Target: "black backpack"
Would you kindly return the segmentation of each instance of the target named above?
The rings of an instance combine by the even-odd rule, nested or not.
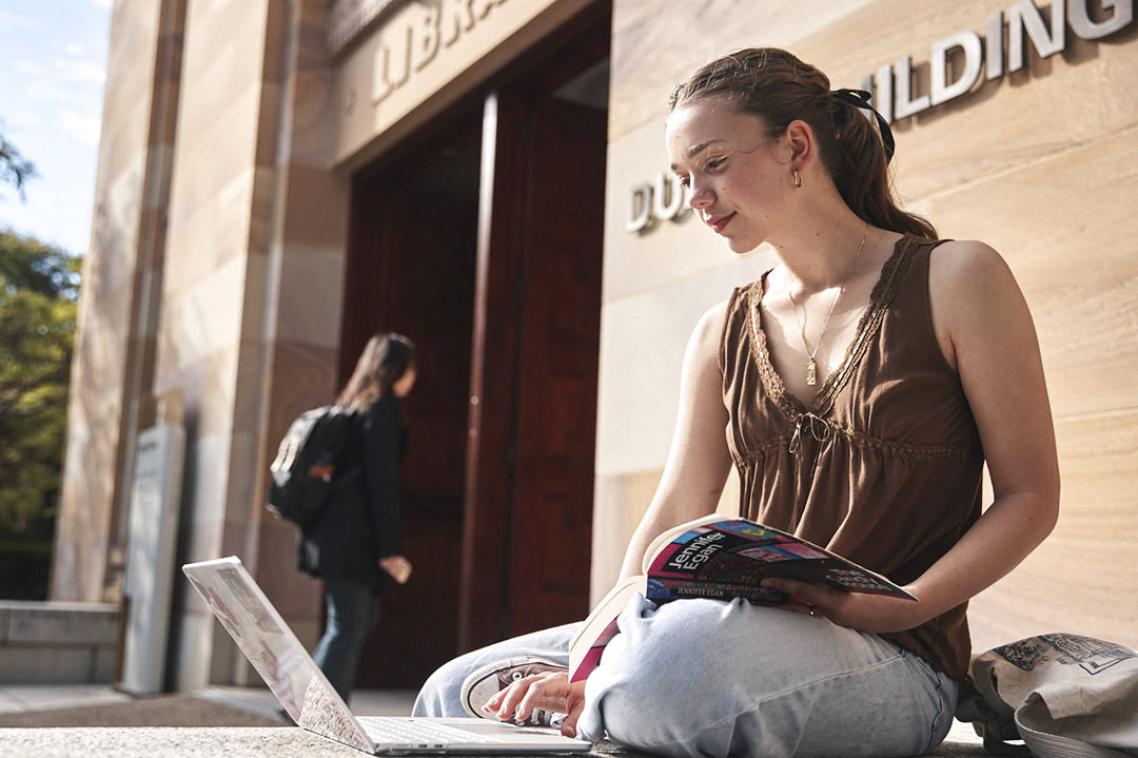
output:
[[[352,413],[335,406],[325,406],[304,412],[292,424],[280,444],[278,454],[270,467],[272,480],[267,507],[274,515],[294,522],[303,527],[312,521],[325,507],[335,486],[336,467],[346,440]]]

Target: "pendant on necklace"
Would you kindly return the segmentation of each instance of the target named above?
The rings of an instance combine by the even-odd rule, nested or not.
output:
[[[813,386],[817,384],[816,370],[816,361],[811,357],[808,361],[806,368],[806,385]]]

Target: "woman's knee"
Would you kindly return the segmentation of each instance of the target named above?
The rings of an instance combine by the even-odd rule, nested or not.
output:
[[[704,732],[714,719],[713,715],[706,712],[705,703],[694,702],[702,696],[696,691],[696,683],[691,681],[681,685],[674,677],[647,676],[608,683],[594,698],[599,729],[593,728],[591,736],[599,738],[602,731],[619,744],[664,755],[689,755],[683,748],[694,737]],[[644,669],[645,674],[655,673]]]
[[[465,654],[446,663],[436,670],[424,683],[415,704],[414,715],[458,717],[468,715],[462,706],[461,695],[462,684],[469,674],[487,664],[515,657],[532,656],[559,664],[568,663],[568,642],[579,628],[580,624],[571,624],[540,631],[503,641]]]
[[[764,637],[782,636],[781,617],[758,618],[756,609],[742,601],[731,602],[693,600],[656,607],[646,602],[628,607],[621,617],[621,633],[609,645],[599,668],[590,676],[586,696],[596,701],[596,718],[613,738],[627,745],[657,750],[669,744],[688,742],[695,734],[720,734],[730,743],[730,729],[720,730],[747,709],[762,687],[759,683],[781,667],[796,665],[779,658],[794,657],[786,648],[777,654],[761,643]],[[769,613],[794,614],[763,609]],[[769,676],[771,684],[781,677]]]
[[[906,658],[895,647],[874,638],[831,627],[828,623],[797,614],[720,605],[722,619],[707,618],[716,608],[700,609],[695,603],[675,614],[647,612],[622,620],[622,633],[611,642],[599,668],[590,676],[585,697],[592,716],[584,722],[592,734],[602,729],[618,742],[651,752],[672,755],[729,755],[741,750],[755,754],[789,753],[809,731],[811,740],[818,739],[822,748],[805,751],[814,755],[860,754],[834,747],[859,728],[870,730],[862,735],[866,743],[878,747],[894,742],[872,723],[882,701],[919,701],[925,689],[908,686]],[[814,718],[841,724],[837,742],[831,742],[833,724],[823,728]],[[928,737],[928,729],[917,722],[912,735]],[[749,630],[738,627],[742,616],[763,615],[749,620]],[[877,753],[901,754],[904,750],[884,750]]]
[[[418,716],[449,717],[459,717],[466,714],[461,708],[460,694],[462,682],[470,671],[469,655],[453,659],[436,669],[425,681],[420,689],[413,708],[413,715]]]
[[[586,700],[595,703],[598,719],[612,738],[623,744],[645,748],[663,746],[701,726],[701,722],[718,717],[709,711],[706,696],[708,684],[720,679],[714,671],[703,671],[699,661],[709,654],[704,637],[707,629],[694,624],[674,623],[672,619],[649,612],[622,623],[622,632],[610,643],[600,667],[593,672],[587,684]]]

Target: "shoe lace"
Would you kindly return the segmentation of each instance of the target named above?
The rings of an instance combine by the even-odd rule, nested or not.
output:
[[[525,722],[519,722],[520,725],[550,727],[559,729],[565,718],[566,714],[549,711],[539,708],[535,708]]]

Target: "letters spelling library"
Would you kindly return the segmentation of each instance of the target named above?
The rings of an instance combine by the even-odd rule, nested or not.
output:
[[[745,46],[784,46],[831,75],[833,87],[867,87],[896,132],[894,177],[905,206],[930,218],[945,237],[983,239],[1005,255],[1026,294],[1039,332],[1057,428],[1063,477],[1062,515],[1053,536],[1011,575],[972,602],[976,649],[1054,627],[1138,646],[1138,573],[1126,544],[1138,523],[1138,216],[1132,208],[1138,193],[1138,34],[1133,1],[905,0],[663,2],[659,0],[161,0],[115,4],[91,246],[84,274],[65,472],[52,579],[51,599],[118,602],[127,591],[141,434],[158,425],[181,429],[183,455],[170,499],[172,537],[159,565],[239,554],[304,642],[314,642],[323,623],[319,585],[294,570],[295,529],[264,510],[268,466],[289,423],[302,410],[330,402],[374,330],[398,330],[419,345],[419,384],[405,405],[413,435],[403,466],[406,552],[416,564],[414,586],[385,594],[382,638],[368,644],[359,686],[412,687],[454,652],[583,616],[614,579],[628,538],[659,480],[675,419],[681,354],[698,315],[773,264],[769,249],[736,257],[692,216],[669,176],[662,135],[671,87],[710,58]],[[171,581],[167,684],[176,689],[256,681],[218,626],[176,574]],[[733,478],[720,506],[730,513],[739,492]]]

